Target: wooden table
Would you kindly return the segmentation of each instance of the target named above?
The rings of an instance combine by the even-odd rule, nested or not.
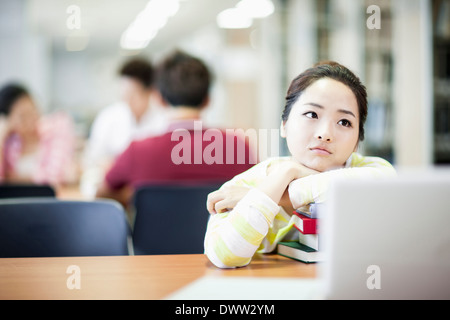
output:
[[[316,265],[298,262],[275,254],[269,255],[256,255],[249,266],[235,269],[219,269],[212,265],[203,254],[195,255],[170,255],[136,256],[92,257],[36,258],[0,258],[0,299],[156,299],[163,299],[168,295],[203,276],[214,276],[225,277],[229,276],[264,277],[289,277],[312,278],[316,277]],[[78,266],[80,273],[80,289],[69,289],[67,283],[69,278],[76,274],[67,270],[70,265]]]

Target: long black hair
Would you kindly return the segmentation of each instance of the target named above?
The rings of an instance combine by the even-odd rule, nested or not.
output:
[[[0,91],[0,115],[8,116],[10,114],[12,107],[16,101],[20,98],[24,96],[30,96],[26,88],[18,84],[14,83],[11,83],[4,86]]]

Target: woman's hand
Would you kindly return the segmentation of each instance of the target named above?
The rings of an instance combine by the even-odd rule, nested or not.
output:
[[[267,169],[267,177],[258,188],[270,197],[289,214],[293,211],[293,207],[289,197],[288,188],[289,184],[294,180],[302,178],[310,175],[320,173],[318,171],[308,168],[295,161],[289,160],[284,160],[270,164]]]
[[[239,201],[251,190],[247,187],[237,186],[229,186],[220,189],[209,194],[207,200],[207,208],[210,214],[213,214],[225,212],[234,208]]]
[[[267,175],[271,175],[273,173],[277,171],[284,170],[284,172],[289,172],[292,176],[292,180],[299,179],[310,175],[319,173],[319,171],[314,170],[307,167],[295,161],[291,160],[284,160],[278,161],[270,164],[267,168]]]

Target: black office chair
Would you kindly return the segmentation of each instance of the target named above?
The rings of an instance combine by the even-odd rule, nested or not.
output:
[[[113,201],[69,201],[47,198],[24,198],[22,199],[8,199],[0,200],[0,257],[44,257],[128,255],[128,238],[131,234],[123,208],[117,203]]]
[[[51,186],[47,185],[39,185],[17,184],[0,184],[0,199],[11,198],[37,197],[55,197],[56,195],[55,190]]]
[[[134,198],[135,219],[133,231],[134,255],[157,254],[187,254],[204,253],[204,240],[209,214],[206,208],[207,195],[211,192],[216,190],[220,187],[219,183],[214,185],[192,186],[148,186],[139,188],[135,193]]]

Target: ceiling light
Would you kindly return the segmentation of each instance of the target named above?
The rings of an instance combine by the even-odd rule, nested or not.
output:
[[[270,15],[274,12],[274,6],[271,0],[242,0],[233,8],[227,9],[219,13],[217,17],[217,23],[219,27],[224,28],[231,28],[235,29],[240,28],[247,28],[251,26],[254,18],[264,18]]]
[[[252,24],[252,19],[242,11],[236,8],[231,8],[223,11],[218,14],[217,19],[217,23],[220,28],[234,29],[245,28],[249,28]]]
[[[175,15],[179,8],[179,0],[152,0],[147,3],[145,8],[138,14],[134,20],[124,32],[121,37],[120,44],[122,48],[132,50],[137,50],[145,48],[151,40],[155,37],[159,30],[165,26],[169,18]]]
[[[236,6],[236,8],[243,11],[247,15],[252,18],[264,18],[270,15],[274,12],[274,6],[271,0],[241,0]]]

